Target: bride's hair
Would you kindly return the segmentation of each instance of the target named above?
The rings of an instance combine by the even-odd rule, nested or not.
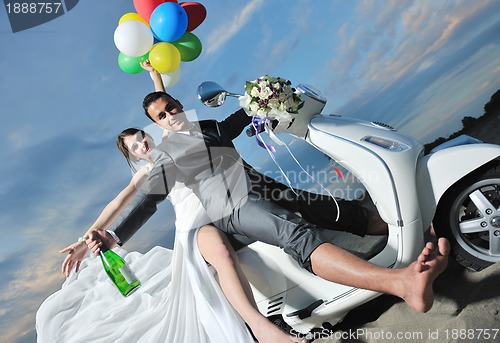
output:
[[[137,171],[134,165],[138,160],[129,150],[125,142],[125,138],[130,136],[137,135],[139,132],[143,138],[147,134],[142,130],[134,128],[129,128],[124,130],[118,135],[116,139],[116,143],[118,148],[125,158],[130,168],[135,172]]]

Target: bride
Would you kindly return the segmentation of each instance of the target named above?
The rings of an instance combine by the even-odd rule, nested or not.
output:
[[[114,199],[110,202],[84,236],[88,240],[80,239],[59,252],[68,253],[62,265],[62,271],[67,277],[61,289],[50,296],[43,302],[36,315],[36,326],[39,343],[51,342],[167,342],[171,343],[190,342],[246,343],[255,342],[245,323],[259,342],[301,342],[299,338],[287,335],[265,318],[258,310],[249,284],[240,267],[237,256],[224,233],[211,225],[200,202],[191,190],[178,182],[169,195],[176,214],[176,233],[173,251],[157,246],[144,255],[134,252],[128,253],[119,247],[113,248],[125,258],[142,283],[138,291],[124,299],[109,281],[98,258],[85,258],[90,247],[94,253],[102,243],[98,238],[107,236],[108,242],[113,242],[104,230],[129,203],[148,174],[149,168],[147,164],[135,173],[129,185]],[[151,137],[142,130],[126,129],[118,136],[117,143],[131,166],[131,159],[149,161],[150,150],[155,146]]]

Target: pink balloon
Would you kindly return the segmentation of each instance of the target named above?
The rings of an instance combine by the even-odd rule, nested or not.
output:
[[[188,17],[188,25],[186,31],[190,32],[197,28],[206,18],[206,8],[202,4],[195,2],[184,2],[180,4],[186,12]]]

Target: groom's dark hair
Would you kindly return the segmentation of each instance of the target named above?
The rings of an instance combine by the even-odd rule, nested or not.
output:
[[[151,104],[159,99],[163,98],[167,101],[172,100],[176,101],[175,100],[171,95],[165,92],[161,91],[158,91],[150,93],[144,98],[143,103],[143,108],[147,117],[154,122],[156,122],[151,117],[148,112],[148,109]]]

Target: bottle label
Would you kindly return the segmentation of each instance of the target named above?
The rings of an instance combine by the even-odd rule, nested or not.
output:
[[[137,279],[133,272],[132,272],[128,266],[122,266],[124,267],[120,268],[120,271],[125,279],[129,284],[132,284],[137,281]]]

